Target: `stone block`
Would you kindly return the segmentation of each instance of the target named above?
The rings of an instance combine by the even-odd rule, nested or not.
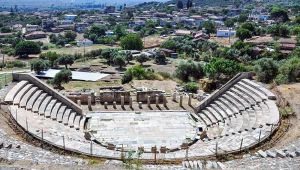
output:
[[[276,152],[275,152],[268,150],[266,152],[267,156],[272,157],[270,158],[275,158],[276,156]]]
[[[276,153],[278,157],[285,158],[286,156],[286,154],[281,150],[275,150]]]
[[[258,155],[264,158],[268,157],[267,156],[266,152],[265,152],[261,150],[260,150],[256,153],[258,153]]]

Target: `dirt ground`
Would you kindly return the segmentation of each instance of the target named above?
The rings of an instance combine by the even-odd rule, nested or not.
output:
[[[294,113],[294,116],[290,116],[289,118],[290,124],[290,128],[289,130],[276,145],[276,147],[280,147],[285,145],[297,139],[299,139],[300,135],[300,83],[294,83],[296,84],[282,85],[278,86],[273,90],[278,94],[282,97],[282,98],[286,100],[292,108]]]
[[[147,50],[147,48],[151,48],[155,47],[160,46],[160,44],[166,41],[166,39],[167,41],[169,37],[162,37],[158,35],[153,35],[155,36],[148,36],[143,39],[144,43],[144,46]]]

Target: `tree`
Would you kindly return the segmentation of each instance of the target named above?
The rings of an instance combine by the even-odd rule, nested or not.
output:
[[[71,71],[67,69],[64,69],[59,72],[57,73],[56,74],[52,82],[55,87],[60,88],[61,88],[61,85],[65,83],[67,83],[72,80],[72,73]]]
[[[72,31],[66,31],[64,35],[64,37],[68,43],[75,40],[77,35],[76,32]]]
[[[50,64],[50,67],[52,67],[56,64],[55,61],[59,58],[59,54],[55,53],[57,52],[52,52],[51,51],[44,53],[40,54],[40,58],[45,60],[49,60]]]
[[[186,7],[187,5],[187,9],[193,8],[192,7],[193,3],[192,0],[188,0],[187,3]]]
[[[57,63],[61,65],[65,65],[66,70],[68,67],[68,65],[72,65],[74,63],[75,59],[73,56],[69,55],[65,55],[60,57],[56,60]]]
[[[18,43],[15,48],[16,54],[16,55],[20,55],[22,57],[28,57],[29,54],[39,54],[41,51],[40,45],[36,42],[30,41],[22,41]]]
[[[100,37],[101,36],[103,36],[107,34],[105,32],[107,31],[106,27],[102,26],[94,25],[90,28],[89,33],[90,34],[95,34]]]
[[[116,40],[117,39],[118,40],[122,37],[126,35],[126,33],[124,29],[121,25],[117,25],[115,29]]]
[[[224,23],[226,27],[233,27],[235,23],[235,19],[229,18],[230,19],[226,19]]]
[[[143,63],[149,60],[149,57],[145,54],[141,54],[137,56],[136,57],[136,61],[140,63],[142,66],[143,64]]]
[[[203,25],[203,26],[205,29],[207,34],[211,34],[216,32],[216,28],[214,23],[211,21],[205,21]]]
[[[287,25],[284,25],[279,24],[271,26],[270,26],[268,30],[268,33],[275,37],[277,36],[280,37],[288,37],[290,32],[290,31]]]
[[[46,60],[45,60],[37,59],[39,60],[35,60],[30,63],[31,65],[31,70],[35,71],[37,74],[40,74],[41,71],[44,71],[49,69],[49,62]]]
[[[254,23],[252,22],[245,22],[247,23],[243,23],[240,28],[247,29],[248,30],[253,34],[255,34],[255,28],[256,28]]]
[[[183,9],[183,2],[180,0],[178,0],[177,3],[177,8],[179,9]]]
[[[125,50],[142,50],[143,48],[143,43],[141,37],[136,34],[129,34],[121,38],[121,47]]]
[[[162,51],[160,51],[156,53],[155,58],[155,62],[159,64],[165,64],[167,59],[166,58],[165,53]]]
[[[276,62],[276,61],[271,58],[261,58],[255,62],[254,70],[256,74],[257,78],[257,80],[265,83],[269,83],[277,76],[278,70],[278,66]]]
[[[295,26],[292,30],[293,34],[295,35],[299,35],[300,33],[300,26]]]
[[[127,62],[128,65],[129,63],[129,62],[133,60],[133,56],[131,52],[129,51],[127,51],[124,53],[125,59]]]
[[[249,16],[245,13],[241,13],[243,14],[240,14],[238,18],[238,22],[242,23],[247,21],[248,17]]]
[[[270,17],[275,20],[283,22],[289,21],[289,19],[288,12],[284,9],[278,6],[274,6],[274,8],[273,6],[270,12]]]
[[[287,60],[281,65],[280,65],[279,69],[279,73],[276,78],[275,81],[277,84],[281,84],[293,82],[299,82],[300,78],[300,62],[299,53],[298,55],[291,58]]]
[[[297,16],[295,19],[295,23],[300,24],[300,16]]]
[[[125,60],[125,58],[119,55],[117,56],[113,59],[114,64],[119,66],[120,69],[122,69],[122,67],[126,65]]]
[[[110,65],[112,63],[113,59],[117,54],[116,50],[112,49],[106,49],[102,50],[101,54],[103,58],[107,60],[107,64]]]
[[[0,33],[10,33],[12,30],[8,27],[2,27],[0,31],[2,32]]]
[[[239,28],[236,33],[236,35],[240,40],[244,41],[244,40],[252,37],[252,36],[251,32],[247,29],[241,28]]]
[[[194,62],[190,60],[188,61],[184,61],[180,62],[178,66],[175,71],[175,76],[181,80],[185,82],[189,81],[190,78],[198,79],[202,78],[205,74],[204,72],[203,65],[197,62]]]
[[[209,77],[216,80],[219,79],[223,78],[227,79],[232,77],[239,72],[244,70],[244,68],[238,63],[232,60],[230,60],[222,58],[213,58],[209,63],[205,65],[204,69],[206,73],[208,76]]]

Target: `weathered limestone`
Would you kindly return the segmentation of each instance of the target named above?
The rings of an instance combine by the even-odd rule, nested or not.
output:
[[[89,110],[92,110],[92,105],[91,107],[92,103],[92,99],[91,96],[88,96],[88,106]]]
[[[59,110],[56,118],[59,123],[61,123],[63,120],[63,115],[67,107],[63,105],[64,106],[61,106]]]
[[[62,104],[61,102],[57,102],[53,108],[51,114],[51,119],[56,120],[57,116],[57,115]]]
[[[180,97],[179,106],[182,107],[183,105],[183,96],[181,94]]]
[[[75,112],[72,112],[70,115],[68,122],[68,126],[72,128],[73,126],[74,128],[74,122],[76,114]]]
[[[74,128],[77,130],[81,129],[80,128],[80,124],[81,116],[77,115],[75,118],[74,123]]]
[[[51,113],[53,108],[55,105],[57,101],[56,99],[52,99],[47,106],[45,110],[45,116],[46,118],[50,118],[51,117]]]
[[[139,108],[142,109],[142,102],[138,102]]]
[[[125,97],[123,96],[121,96],[121,106],[123,109],[125,101]]]
[[[42,90],[37,90],[31,97],[28,102],[27,101],[26,108],[27,110],[31,110],[32,109],[35,102],[40,95],[41,93],[42,95]]]
[[[50,102],[52,98],[51,96],[47,96],[43,101],[41,105],[40,106],[39,110],[38,111],[39,115],[44,115],[45,113],[46,108]]]
[[[155,96],[156,107],[159,107],[159,95],[157,93]]]
[[[117,104],[115,100],[113,103],[113,108],[116,109],[116,104]]]
[[[68,125],[69,118],[71,113],[71,109],[67,109],[64,114],[63,117],[63,123],[64,125]]]
[[[151,103],[150,98],[152,96],[148,96],[147,99],[147,106],[150,107],[151,107]]]
[[[77,100],[77,105],[81,107],[81,100]]]
[[[104,102],[104,108],[107,109],[108,109],[107,104],[108,106],[108,102]]]
[[[42,93],[37,99],[34,103],[33,108],[32,106],[32,111],[36,113],[39,111],[39,108],[43,100],[46,98],[47,94],[46,93]]]
[[[177,101],[176,97],[177,97],[176,91],[174,94],[173,92],[172,99],[175,103]]]
[[[32,84],[28,84],[20,90],[15,97],[13,101],[13,105],[14,104],[20,105],[19,104],[22,98],[28,91],[33,85]]]
[[[166,107],[167,107],[167,99],[165,95],[163,95],[163,106]]]
[[[39,89],[36,87],[32,87],[23,97],[20,102],[19,106],[22,107],[26,107],[26,105],[29,100],[32,96],[33,94],[34,96],[34,93]]]
[[[130,96],[129,101],[129,105],[131,109],[132,107],[132,97]]]
[[[192,95],[194,94],[190,93],[189,92],[188,105],[191,106]]]
[[[12,102],[17,94],[18,94],[19,91],[28,84],[28,81],[23,81],[25,80],[21,81],[8,92],[6,96],[4,101],[7,102]]]

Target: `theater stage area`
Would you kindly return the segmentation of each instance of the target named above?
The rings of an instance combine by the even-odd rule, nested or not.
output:
[[[113,144],[118,148],[123,148],[125,150],[136,150],[140,147],[144,147],[144,151],[151,151],[151,147],[157,146],[157,148],[164,147],[171,149],[179,148],[184,143],[191,143],[197,136],[197,124],[191,117],[189,112],[183,111],[157,111],[137,112],[131,111],[133,112],[101,112],[89,113],[86,117],[90,117],[87,128],[94,139],[103,145]]]

